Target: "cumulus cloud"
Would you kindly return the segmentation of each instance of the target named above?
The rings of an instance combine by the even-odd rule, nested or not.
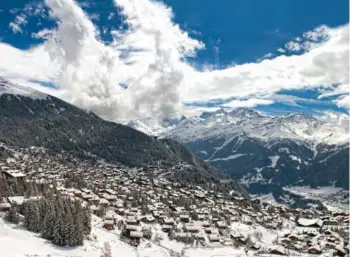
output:
[[[349,127],[350,117],[348,114],[332,112],[330,111],[326,111],[328,112],[324,112],[324,114],[320,117],[319,118],[328,122],[335,125],[340,126],[347,130],[349,130]]]
[[[161,2],[146,0],[119,0],[115,2],[119,12],[127,26],[127,30],[112,29],[110,32],[114,40],[110,45],[100,40],[99,30],[95,26],[91,19],[74,0],[45,0],[46,7],[50,9],[49,16],[57,22],[57,28],[38,31],[32,34],[33,37],[45,39],[43,43],[29,50],[20,50],[0,42],[0,55],[6,57],[7,63],[0,62],[0,75],[11,79],[31,82],[30,86],[34,86],[32,80],[51,82],[57,87],[52,93],[71,103],[92,111],[105,118],[113,120],[121,120],[137,118],[144,116],[166,116],[178,110],[187,110],[191,107],[183,107],[183,102],[209,101],[215,99],[247,99],[230,101],[231,107],[253,106],[272,103],[277,100],[270,97],[282,89],[300,89],[324,86],[326,90],[323,94],[333,94],[337,89],[334,85],[349,85],[348,71],[349,67],[348,52],[349,25],[333,28],[328,28],[304,35],[304,39],[312,42],[316,40],[318,34],[326,33],[327,37],[322,44],[315,45],[301,55],[270,57],[260,62],[236,65],[220,70],[213,68],[202,71],[197,70],[186,62],[186,57],[195,56],[197,51],[205,47],[203,43],[191,37],[172,21],[173,13],[171,9]],[[335,104],[343,105],[348,92],[343,92]],[[299,43],[303,41],[294,40]]]
[[[230,96],[241,97],[262,96],[271,94],[281,90],[294,89],[316,88],[322,86],[327,87],[332,90],[334,84],[348,84],[349,80],[348,72],[349,68],[349,51],[348,47],[349,33],[349,26],[345,25],[338,28],[329,29],[330,38],[320,46],[313,49],[301,55],[296,55],[288,56],[282,55],[275,58],[263,61],[259,63],[248,63],[240,65],[236,65],[223,70],[216,70],[201,72],[193,72],[188,78],[188,86],[184,92],[185,97],[192,101],[202,101],[205,99],[212,99],[227,98]]]

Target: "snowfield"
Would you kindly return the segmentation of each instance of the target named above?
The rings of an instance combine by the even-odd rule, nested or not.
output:
[[[93,215],[92,224],[93,226],[90,240],[85,240],[83,246],[75,247],[59,247],[54,245],[50,242],[40,237],[40,235],[30,232],[19,226],[5,222],[1,217],[0,220],[0,256],[3,257],[64,257],[101,257],[105,242],[109,242],[111,249],[112,257],[171,257],[171,253],[166,249],[170,249],[179,254],[184,250],[182,253],[187,257],[226,256],[246,256],[244,252],[243,248],[222,247],[216,248],[189,248],[185,249],[183,244],[175,241],[170,241],[167,237],[161,241],[159,246],[147,241],[142,242],[137,248],[131,246],[120,240],[118,231],[108,231],[101,228],[101,219]],[[244,227],[244,234],[247,233],[247,228]]]
[[[300,187],[302,186],[296,186],[292,187],[284,187],[284,189],[293,193],[301,196],[307,199],[316,199],[321,200],[328,210],[333,211],[341,211],[349,209],[349,192],[341,188],[333,187],[323,187],[313,188],[306,186]]]

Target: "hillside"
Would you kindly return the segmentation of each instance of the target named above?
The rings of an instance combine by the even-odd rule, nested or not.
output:
[[[46,148],[52,155],[66,152],[83,159],[100,159],[110,163],[117,163],[133,167],[143,167],[149,165],[160,165],[165,168],[180,164],[188,164],[190,168],[185,171],[191,175],[184,178],[196,176],[201,179],[194,179],[188,182],[208,183],[218,181],[222,176],[217,170],[195,156],[182,145],[168,140],[159,140],[126,126],[101,119],[93,113],[82,110],[61,100],[9,82],[5,80],[0,80],[0,142],[11,147],[28,148],[33,146]]]

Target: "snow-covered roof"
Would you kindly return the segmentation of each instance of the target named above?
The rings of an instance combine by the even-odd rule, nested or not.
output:
[[[11,176],[12,177],[20,178],[21,177],[25,177],[25,174],[19,171],[13,170],[6,170],[3,172]]]
[[[140,231],[131,231],[130,233],[130,237],[137,238],[142,238],[143,237],[143,233]]]
[[[313,219],[299,218],[297,222],[298,224],[298,225],[306,227],[313,226],[322,226],[322,220],[318,219]]]
[[[13,205],[22,205],[24,201],[24,196],[11,196],[13,197],[8,197],[8,201]]]

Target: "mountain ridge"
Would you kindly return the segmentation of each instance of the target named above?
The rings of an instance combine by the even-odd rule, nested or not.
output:
[[[171,138],[185,144],[190,150],[222,172],[226,173],[246,186],[251,194],[263,194],[270,193],[269,188],[274,192],[282,193],[283,187],[294,186],[334,186],[349,189],[349,134],[347,129],[317,118],[309,114],[296,113],[280,116],[269,116],[261,114],[251,109],[243,108],[238,108],[231,111],[220,110],[213,112],[206,112],[198,117],[189,117],[180,121],[176,126],[161,134],[160,137]]]
[[[189,179],[191,183],[218,183],[224,176],[213,167],[195,156],[182,145],[169,139],[158,139],[145,134],[127,126],[104,120],[93,113],[82,110],[59,99],[13,83],[0,79],[0,142],[6,145],[21,148],[28,148],[33,146],[46,148],[51,154],[59,154],[66,152],[81,158],[90,158],[95,157],[111,163],[119,163],[133,167],[142,167],[161,164],[164,169],[179,166],[175,170],[181,172],[181,178]]]

